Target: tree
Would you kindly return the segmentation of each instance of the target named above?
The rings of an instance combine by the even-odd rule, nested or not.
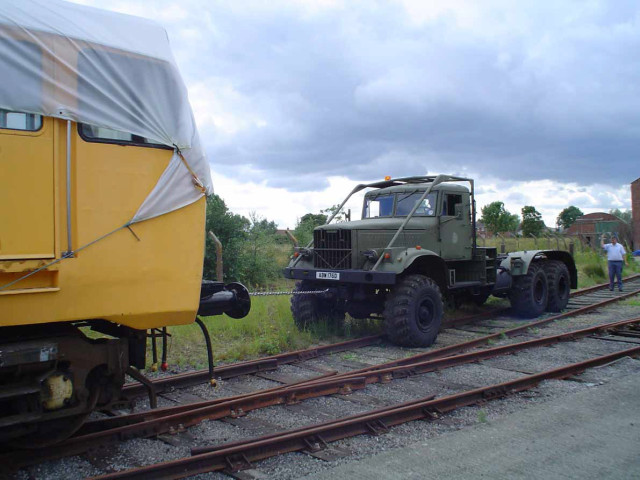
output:
[[[504,202],[496,201],[484,206],[481,210],[482,218],[479,220],[484,223],[486,227],[491,233],[495,234],[497,233],[516,230],[519,222],[519,218],[518,216],[507,211],[504,206]]]
[[[522,225],[523,235],[527,237],[531,235],[538,236],[541,234],[545,227],[544,221],[543,221],[540,213],[532,206],[524,206],[521,211],[523,220],[522,221]]]
[[[249,221],[250,223],[247,236],[240,254],[236,260],[240,273],[239,277],[241,281],[249,285],[264,285],[280,275],[280,267],[278,263],[277,247],[276,242],[275,235],[277,228],[275,222],[267,220],[258,216],[255,212],[251,212]]]
[[[223,269],[224,279],[216,279],[220,281],[237,281],[250,285],[264,285],[280,275],[281,266],[277,263],[282,256],[276,244],[276,235],[277,227],[276,223],[263,218],[252,212],[249,219],[243,216],[230,212],[225,202],[218,195],[213,195],[207,198],[206,226],[207,232],[211,231],[218,237],[223,247]],[[207,234],[206,241],[203,274],[205,279],[215,279],[216,251],[214,243]]]
[[[311,213],[307,213],[299,219],[293,233],[301,246],[304,246],[310,242],[313,238],[313,231],[315,227],[325,224],[328,218],[326,214],[322,213],[315,214]]]
[[[609,213],[619,218],[625,222],[627,223],[631,223],[632,217],[632,212],[629,210],[621,211],[620,209],[616,208],[617,209],[613,209],[609,210]]]
[[[577,207],[573,206],[569,206],[561,211],[557,218],[557,225],[562,228],[567,229],[575,222],[577,218],[585,214]]]
[[[247,238],[250,226],[250,221],[243,216],[231,213],[222,198],[215,194],[207,197],[206,224],[206,232],[212,231],[216,235],[223,245],[223,263],[225,280],[240,280],[242,276],[237,259],[241,256],[243,245]],[[215,279],[216,254],[214,242],[207,235],[206,240],[203,276],[207,279]],[[222,281],[224,279],[216,279]]]
[[[325,209],[321,210],[321,213],[326,215],[328,218],[335,213],[337,213],[332,221],[337,222],[342,222],[347,220],[347,216],[343,209],[338,213],[339,204],[337,204],[332,206]]]

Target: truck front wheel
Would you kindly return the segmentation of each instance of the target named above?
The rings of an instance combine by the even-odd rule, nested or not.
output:
[[[387,335],[392,342],[399,345],[411,347],[425,347],[431,345],[436,339],[442,322],[443,312],[443,303],[440,289],[434,281],[426,276],[413,274],[402,278],[389,295],[386,301],[384,313]]]
[[[344,306],[338,304],[338,300],[327,294],[298,294],[294,293],[291,298],[291,309],[293,318],[296,325],[299,329],[307,329],[312,325],[318,323],[319,320],[326,319],[328,323],[334,326],[340,326],[344,320],[345,314]],[[324,290],[326,287],[307,281],[301,281],[296,283],[294,292],[313,291]]]
[[[509,296],[511,305],[516,314],[525,318],[533,318],[538,316],[543,313],[547,306],[549,293],[547,276],[541,262],[537,262],[531,264],[526,275],[515,277]]]

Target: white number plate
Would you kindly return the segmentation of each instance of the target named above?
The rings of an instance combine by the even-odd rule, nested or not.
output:
[[[316,277],[317,279],[338,280],[340,279],[340,273],[334,272],[316,272]]]

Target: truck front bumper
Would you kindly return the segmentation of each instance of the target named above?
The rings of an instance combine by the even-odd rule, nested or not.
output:
[[[319,281],[338,284],[341,283],[352,283],[382,285],[392,285],[396,283],[396,278],[397,274],[393,272],[383,272],[359,270],[332,270],[310,269],[292,268],[288,267],[283,270],[285,277],[290,279]],[[333,276],[337,278],[329,278]]]

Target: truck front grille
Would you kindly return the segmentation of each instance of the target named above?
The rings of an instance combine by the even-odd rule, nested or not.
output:
[[[314,267],[317,268],[339,270],[351,269],[352,250],[351,245],[351,230],[316,230],[314,233]]]

